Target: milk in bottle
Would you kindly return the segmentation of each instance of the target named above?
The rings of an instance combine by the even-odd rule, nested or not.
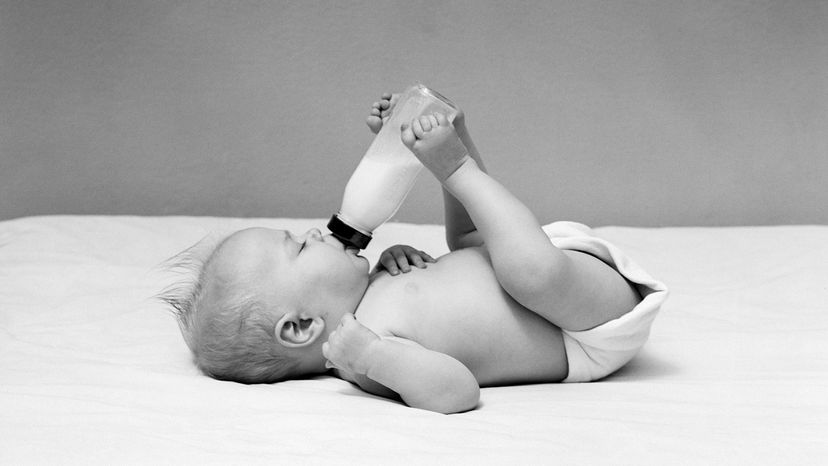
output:
[[[385,122],[347,183],[339,212],[333,216],[327,226],[333,235],[348,247],[364,249],[371,240],[373,231],[392,217],[396,212],[414,184],[422,166],[415,156],[401,141],[401,125],[425,113],[442,112],[452,122],[457,112],[456,106],[440,94],[418,83],[401,94],[392,111],[391,117]]]

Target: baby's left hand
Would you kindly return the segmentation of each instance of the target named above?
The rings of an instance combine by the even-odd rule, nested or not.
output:
[[[327,342],[322,345],[323,356],[329,361],[325,363],[327,368],[334,368],[355,374],[366,375],[370,362],[370,346],[379,341],[379,337],[372,331],[357,321],[353,314],[347,314],[342,317],[339,325],[335,331],[331,333]]]
[[[385,250],[381,255],[372,273],[385,269],[392,275],[398,275],[400,272],[407,273],[411,271],[410,263],[419,268],[426,268],[426,263],[432,263],[437,262],[430,255],[422,251],[406,245],[394,245]]]

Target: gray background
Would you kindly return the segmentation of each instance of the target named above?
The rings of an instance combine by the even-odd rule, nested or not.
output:
[[[421,81],[449,96],[466,111],[468,126],[492,173],[528,204],[542,220],[569,219],[591,223],[642,226],[828,223],[828,1],[692,1],[382,2],[78,1],[4,1],[0,1],[0,219],[41,213],[325,217],[337,209],[346,180],[372,139],[363,122],[370,105],[381,93]],[[442,222],[438,183],[424,175],[397,216],[397,221]]]

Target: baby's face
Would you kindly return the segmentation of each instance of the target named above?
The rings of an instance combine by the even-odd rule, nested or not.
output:
[[[290,309],[315,314],[335,323],[342,315],[341,309],[355,309],[368,285],[369,262],[364,257],[357,255],[357,250],[347,249],[332,236],[324,236],[315,228],[298,237],[286,231],[263,228],[250,228],[235,233],[226,239],[215,253],[208,266],[207,280],[214,282],[215,286],[243,287],[242,293],[251,295],[267,309]]]

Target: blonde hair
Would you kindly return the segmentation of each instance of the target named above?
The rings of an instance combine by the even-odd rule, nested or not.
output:
[[[175,317],[183,337],[193,356],[194,363],[204,374],[217,379],[251,384],[256,383],[271,383],[287,379],[294,375],[299,362],[284,354],[283,348],[275,342],[274,331],[276,322],[255,298],[240,292],[233,293],[229,296],[207,296],[204,285],[208,265],[227,237],[219,239],[208,237],[162,263],[162,268],[179,276],[179,280],[160,292],[156,297],[168,305]]]

